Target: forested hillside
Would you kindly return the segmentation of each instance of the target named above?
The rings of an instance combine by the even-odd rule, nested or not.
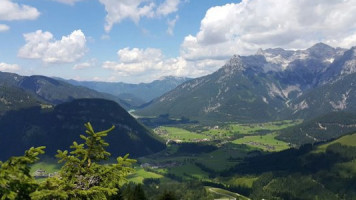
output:
[[[107,148],[114,156],[123,155],[127,153],[134,157],[140,156],[156,152],[165,148],[164,144],[146,128],[139,123],[121,107],[116,103],[111,101],[99,99],[82,99],[58,105],[53,108],[42,108],[39,106],[18,110],[10,111],[0,118],[0,152],[1,150],[0,158],[5,159],[11,156],[20,155],[27,149],[33,146],[47,146],[46,151],[48,155],[54,155],[58,149],[65,149],[84,132],[83,124],[90,121],[98,130],[115,125],[116,129],[107,138],[111,145]]]

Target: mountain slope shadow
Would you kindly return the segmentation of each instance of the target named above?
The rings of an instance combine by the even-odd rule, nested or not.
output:
[[[54,155],[58,149],[62,150],[67,149],[71,145],[73,141],[81,141],[79,135],[84,133],[85,130],[83,124],[89,121],[97,131],[103,130],[115,125],[116,128],[108,134],[106,140],[109,144],[107,150],[114,156],[124,155],[128,153],[133,157],[141,156],[156,152],[165,148],[164,143],[157,138],[145,127],[139,123],[121,107],[116,102],[100,99],[80,99],[67,103],[61,104],[52,109],[42,109],[39,107],[33,107],[16,111],[11,111],[5,114],[0,120],[0,155],[0,159],[5,159],[11,156],[22,154],[24,150],[32,146],[46,146],[46,153],[50,155]]]

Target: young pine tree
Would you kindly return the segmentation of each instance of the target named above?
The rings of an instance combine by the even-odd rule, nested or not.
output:
[[[42,154],[44,153],[43,149],[46,147],[39,147],[35,148],[33,147],[25,152],[24,156],[15,157],[11,157],[10,159],[3,163],[0,162],[0,199],[3,200],[7,199],[14,200],[23,200],[30,199],[30,194],[38,188],[38,184],[35,180],[30,174],[30,165],[39,160],[38,155]]]
[[[117,163],[113,164],[101,164],[100,161],[107,160],[111,154],[104,149],[109,145],[102,138],[106,136],[110,131],[114,129],[114,126],[107,130],[96,133],[90,123],[85,124],[87,136],[81,135],[79,136],[85,141],[81,145],[73,141],[73,145],[69,148],[73,149],[71,152],[58,150],[58,154],[56,155],[60,160],[59,162],[64,164],[60,171],[58,176],[49,178],[41,184],[38,190],[31,194],[31,198],[35,200],[44,199],[96,199],[105,200],[118,193],[118,185],[122,185],[126,180],[126,176],[134,171],[131,165],[137,161],[128,158],[128,153],[126,156],[117,158]]]

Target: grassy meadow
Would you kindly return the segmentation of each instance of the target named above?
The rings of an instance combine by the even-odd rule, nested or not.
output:
[[[350,135],[346,135],[335,140],[331,142],[327,143],[323,145],[320,145],[314,152],[318,153],[323,152],[325,152],[326,148],[330,145],[332,144],[339,143],[346,146],[356,146],[356,133]]]
[[[147,171],[145,169],[138,167],[135,168],[135,173],[131,175],[130,174],[127,178],[129,182],[133,182],[138,184],[139,183],[143,183],[143,180],[146,178],[152,178],[159,179],[163,178],[163,176],[159,174],[153,172]]]
[[[263,135],[245,136],[236,140],[232,141],[232,143],[237,144],[245,144],[252,147],[264,150],[265,151],[279,151],[284,150],[289,148],[289,145],[285,142],[278,140],[275,138],[277,135],[276,133],[273,133],[269,134]]]
[[[162,126],[155,130],[155,133],[166,140],[173,140],[185,142],[192,142],[204,139],[208,139],[207,136],[200,134],[195,133],[181,128],[173,127]]]

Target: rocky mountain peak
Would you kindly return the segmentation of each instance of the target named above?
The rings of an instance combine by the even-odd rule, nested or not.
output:
[[[242,60],[242,57],[239,55],[233,55],[233,56],[230,60],[229,59],[223,67],[223,70],[224,68],[226,73],[230,73],[236,71],[243,71],[245,70],[245,66]]]
[[[327,49],[334,49],[334,48],[324,43],[320,42],[315,44],[309,48],[307,49],[320,49],[318,50]]]
[[[279,56],[285,59],[286,59],[294,55],[295,53],[295,51],[291,50],[286,50],[282,48],[269,48],[263,51],[264,52],[264,56],[270,57],[274,57]]]
[[[255,55],[260,55],[264,56],[265,54],[264,50],[261,48],[259,48],[256,53]]]
[[[240,55],[235,55],[237,54],[233,55],[231,59],[227,61],[226,65],[230,65],[230,66],[234,65],[238,65],[240,64],[242,60]]]
[[[334,58],[337,52],[336,49],[326,44],[322,43],[318,43],[314,45],[306,50],[309,55],[313,57],[324,59],[329,59]]]

